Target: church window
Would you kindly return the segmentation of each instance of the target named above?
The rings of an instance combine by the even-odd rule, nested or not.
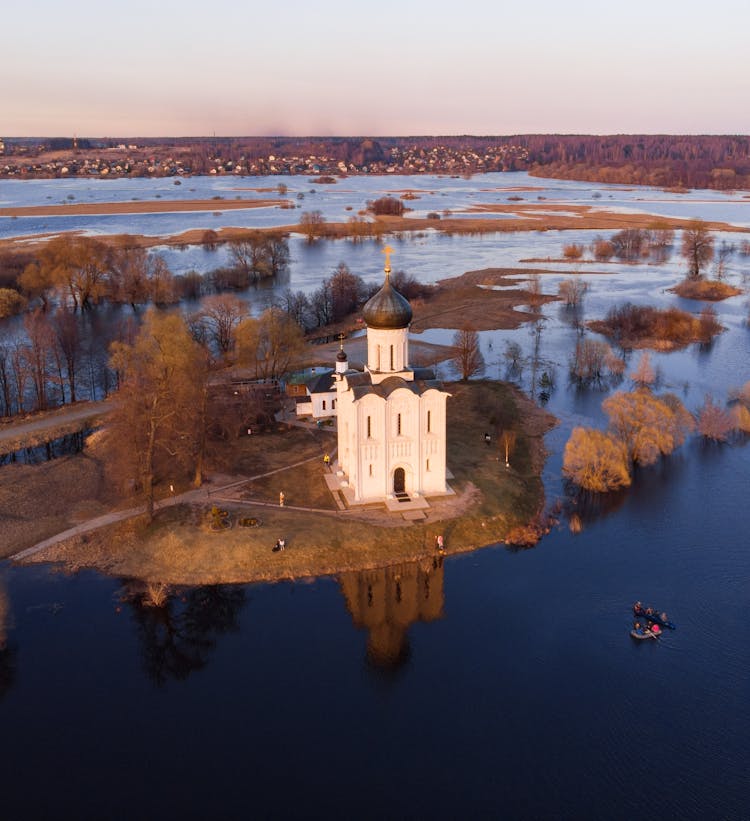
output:
[[[368,415],[367,418],[366,429],[367,427],[367,438],[371,438],[371,416]]]
[[[397,414],[397,435],[401,435],[402,431],[401,417],[401,413]]]
[[[377,359],[376,364],[376,370],[379,371],[381,370],[381,346],[377,344],[376,349],[377,356],[376,359]]]
[[[431,432],[431,412],[429,409],[427,412],[427,433]]]
[[[430,462],[428,458],[426,461],[426,471],[429,472],[430,468]]]
[[[369,464],[369,476],[372,477],[373,473],[373,468],[372,464]]]
[[[326,410],[326,400],[322,400],[322,409],[325,410]]]
[[[336,399],[333,399],[332,402],[332,409],[335,409],[336,407]]]
[[[390,344],[390,370],[393,371],[394,369],[394,346]]]

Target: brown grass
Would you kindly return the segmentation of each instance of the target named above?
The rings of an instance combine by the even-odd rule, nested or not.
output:
[[[254,483],[242,492],[243,497],[251,496],[255,485],[256,498],[232,504],[221,499],[220,506],[229,510],[235,525],[226,532],[208,533],[204,525],[210,499],[202,506],[164,509],[150,525],[137,518],[60,544],[35,557],[36,561],[63,561],[71,568],[93,566],[112,574],[132,576],[155,582],[191,584],[264,580],[338,573],[345,570],[372,568],[432,554],[437,533],[444,533],[448,552],[468,550],[501,540],[511,529],[536,517],[544,502],[540,473],[544,457],[542,436],[552,419],[507,385],[489,382],[455,386],[449,404],[449,464],[455,475],[456,497],[433,501],[427,520],[412,525],[381,507],[359,511],[322,513],[278,507],[272,482]],[[296,502],[297,492],[307,501],[317,498],[324,481],[322,461],[314,460],[300,481],[299,467],[282,474],[289,504]],[[488,448],[482,435],[487,428],[494,431],[499,424],[522,426],[509,471],[500,460],[498,439]],[[275,460],[285,457],[288,464],[299,461],[299,442],[293,430],[274,440]],[[250,514],[263,520],[259,528],[239,528],[236,519]],[[284,553],[272,553],[273,543],[283,535],[288,545]]]
[[[13,464],[0,467],[0,520],[2,524],[2,538],[0,542],[0,557],[6,557],[85,520],[105,513],[123,501],[106,480],[103,464],[94,451],[89,454],[64,457],[37,466]]]

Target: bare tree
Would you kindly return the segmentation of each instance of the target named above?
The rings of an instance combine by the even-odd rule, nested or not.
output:
[[[480,348],[478,331],[466,326],[454,334],[453,340],[454,354],[453,361],[461,375],[461,379],[465,381],[474,375],[482,372],[484,368],[484,359]]]
[[[312,326],[311,311],[310,304],[306,294],[302,291],[293,292],[291,289],[287,288],[282,297],[282,306],[286,313],[305,331]]]
[[[656,379],[656,374],[654,369],[651,364],[649,352],[643,352],[637,365],[631,376],[631,380],[636,386],[644,388],[650,388],[654,383]]]
[[[209,336],[215,343],[219,351],[224,355],[232,349],[234,342],[234,335],[236,327],[249,313],[249,304],[236,296],[229,294],[207,296],[202,302],[198,315],[202,323],[207,327]]]
[[[586,283],[577,276],[561,281],[558,287],[558,293],[568,307],[576,307],[581,303],[588,288]]]
[[[541,284],[541,279],[539,274],[530,274],[527,280],[527,287],[526,289],[529,296],[529,306],[536,310],[541,306],[544,300]]]
[[[53,333],[45,313],[39,309],[24,317],[24,325],[28,339],[28,343],[25,347],[26,360],[36,396],[36,409],[41,410],[47,409],[49,400],[48,396],[50,376],[50,364],[54,339]]]
[[[65,362],[66,379],[71,403],[77,402],[77,378],[78,368],[81,352],[81,345],[79,325],[75,315],[68,309],[61,307],[56,313],[52,321],[57,347]]]
[[[300,227],[305,235],[308,243],[313,243],[321,234],[325,223],[325,219],[320,209],[308,212],[303,212],[300,221]]]
[[[11,358],[9,346],[3,342],[0,345],[0,399],[3,403],[0,407],[0,415],[5,416],[13,415],[12,385],[11,366]]]
[[[160,315],[150,309],[133,344],[113,342],[111,366],[121,374],[120,385],[107,430],[107,441],[110,452],[109,463],[124,483],[130,483],[145,494],[148,516],[154,517],[154,487],[158,482],[192,474],[195,470],[204,422],[201,413],[205,405],[202,400],[205,384],[205,357],[198,345],[192,340],[182,319],[178,314]]]
[[[134,309],[137,305],[146,303],[150,297],[150,276],[149,255],[145,248],[124,245],[113,249],[111,256],[111,268],[109,286],[110,298],[115,302],[130,304]]]
[[[165,261],[159,254],[150,259],[150,295],[153,302],[157,305],[168,305],[173,304],[178,301],[178,296],[174,278]]]
[[[305,346],[303,332],[295,321],[279,308],[268,308],[258,319],[249,318],[240,323],[236,332],[238,364],[254,368],[255,377],[265,379],[277,379],[288,373],[303,353]]]
[[[337,322],[355,311],[359,305],[365,289],[362,279],[351,272],[345,263],[341,262],[337,267],[329,280],[331,292],[332,310],[332,321]]]
[[[683,230],[682,239],[682,254],[688,262],[688,278],[693,279],[700,279],[704,267],[712,260],[714,253],[714,238],[708,229],[706,223],[701,220],[694,220]]]
[[[612,352],[608,344],[600,340],[583,339],[577,343],[570,370],[573,377],[580,382],[589,382],[593,380],[600,380],[604,376],[609,356]]]
[[[698,433],[705,438],[720,442],[726,441],[735,426],[735,421],[728,410],[716,402],[712,396],[707,394],[702,405],[696,413],[696,425]]]
[[[716,253],[716,262],[715,271],[717,280],[722,281],[726,274],[727,264],[735,250],[735,246],[733,244],[722,241]]]
[[[48,241],[39,252],[38,269],[30,271],[28,281],[37,289],[41,287],[39,283],[49,281],[60,289],[63,295],[69,298],[75,310],[88,307],[99,302],[106,292],[107,286],[106,278],[109,268],[107,247],[99,241],[87,236],[73,236],[65,234]]]

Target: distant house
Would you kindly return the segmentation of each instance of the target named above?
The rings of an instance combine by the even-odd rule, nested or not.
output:
[[[296,410],[297,416],[311,416],[315,419],[327,418],[336,415],[336,402],[337,394],[333,370],[328,370],[316,375],[305,383],[304,394],[296,390]]]

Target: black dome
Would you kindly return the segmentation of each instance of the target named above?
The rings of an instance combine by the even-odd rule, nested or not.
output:
[[[347,356],[342,346],[338,352],[336,357],[337,361],[342,362],[346,362],[347,360]]]
[[[383,286],[365,305],[363,309],[363,317],[367,325],[376,329],[400,329],[408,327],[413,315],[411,307],[407,299],[390,285],[390,280],[388,276]]]

